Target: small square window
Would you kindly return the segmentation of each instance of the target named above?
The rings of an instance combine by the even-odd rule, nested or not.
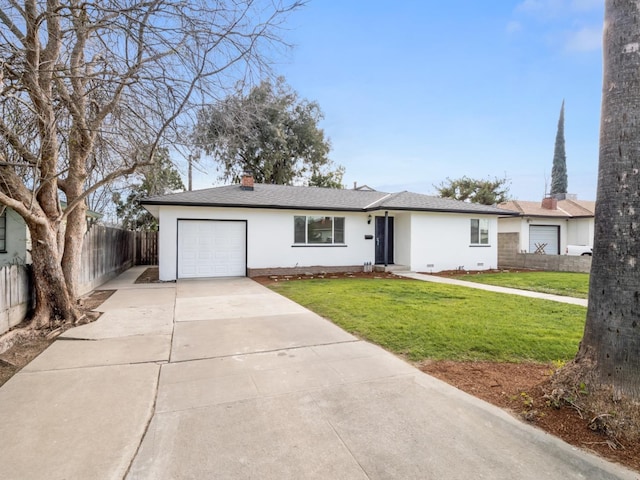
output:
[[[489,245],[489,223],[488,219],[471,219],[470,242],[473,245]]]

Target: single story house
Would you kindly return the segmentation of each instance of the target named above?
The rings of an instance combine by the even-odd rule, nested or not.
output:
[[[183,278],[226,276],[253,276],[266,274],[344,271],[361,271],[365,262],[383,266],[398,265],[413,271],[432,272],[454,269],[483,270],[497,267],[497,246],[498,216],[516,215],[496,207],[468,203],[408,192],[386,193],[363,189],[354,190],[263,184],[254,184],[252,176],[244,176],[240,185],[232,185],[152,197],[142,200],[141,204],[159,220],[159,280],[168,281]]]
[[[593,246],[595,201],[585,201],[577,200],[573,195],[568,195],[563,199],[548,197],[541,202],[525,201],[512,201],[500,204],[498,207],[518,213],[518,216],[500,218],[498,222],[498,233],[519,233],[519,253],[534,253],[538,250],[542,253],[554,255],[564,254],[567,245],[578,245]]]

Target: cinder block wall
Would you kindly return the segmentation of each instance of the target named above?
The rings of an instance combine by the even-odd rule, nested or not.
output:
[[[503,266],[511,266],[516,265],[519,242],[519,233],[498,233],[498,267],[503,269]]]
[[[518,251],[519,241],[519,233],[498,233],[498,268],[503,269],[511,268],[550,271],[572,272],[589,273],[591,268],[591,256],[585,256],[551,255],[527,253],[521,253]]]

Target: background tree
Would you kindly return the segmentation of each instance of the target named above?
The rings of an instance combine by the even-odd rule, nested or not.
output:
[[[298,97],[297,93],[287,85],[283,77],[279,77],[275,82],[264,81],[245,94],[241,84],[233,95],[204,108],[199,112],[197,125],[193,136],[196,145],[210,155],[219,166],[222,173],[221,178],[226,181],[238,181],[243,172],[250,171],[258,183],[286,184],[301,182],[314,186],[342,187],[343,167],[335,168],[328,156],[330,145],[319,125],[323,115],[318,104]]]
[[[637,47],[640,43],[640,4],[635,2],[607,0],[605,4],[603,63],[603,87],[600,132],[599,171],[595,216],[595,233],[586,324],[583,338],[576,358],[568,370],[573,372],[592,389],[604,386],[640,401],[640,232],[638,222],[640,207],[640,128],[640,58]]]
[[[565,104],[563,99],[560,113],[556,135],[553,161],[551,179],[551,194],[567,193],[568,189],[568,184],[565,147],[564,126],[564,108]]]
[[[142,230],[149,231],[158,229],[157,219],[139,204],[139,200],[150,196],[167,194],[177,190],[185,190],[184,184],[179,173],[174,166],[169,157],[168,149],[160,148],[155,152],[154,162],[141,168],[135,175],[141,182],[133,184],[128,187],[128,193],[125,199],[120,191],[113,194],[113,200],[116,206],[116,214],[123,228],[137,231]]]
[[[156,147],[179,141],[179,133],[195,104],[211,100],[229,78],[244,78],[265,65],[261,47],[278,42],[275,32],[284,15],[304,3],[296,0],[195,0],[187,2],[179,0],[103,0],[99,2],[80,2],[76,0],[18,1],[0,0],[0,187],[0,203],[12,208],[24,219],[31,235],[36,307],[31,326],[44,326],[54,317],[74,322],[80,316],[75,306],[82,240],[86,229],[86,198],[102,187],[153,162]],[[136,155],[144,145],[148,156]],[[68,202],[63,211],[60,200]]]
[[[439,185],[433,185],[437,190],[440,197],[488,205],[503,203],[509,200],[508,194],[510,181],[506,177],[502,178],[473,179],[466,176],[453,180],[448,178]]]
[[[319,168],[313,169],[307,183],[310,186],[328,188],[335,188],[339,189],[344,188],[343,180],[343,176],[345,172],[345,168],[342,166],[338,166],[335,170],[331,170],[330,166],[326,166],[325,168]]]

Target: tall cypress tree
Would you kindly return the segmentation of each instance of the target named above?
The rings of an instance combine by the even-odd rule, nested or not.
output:
[[[560,113],[557,130],[551,178],[551,194],[567,193],[568,185],[566,162],[564,130],[564,100],[563,100]]]

